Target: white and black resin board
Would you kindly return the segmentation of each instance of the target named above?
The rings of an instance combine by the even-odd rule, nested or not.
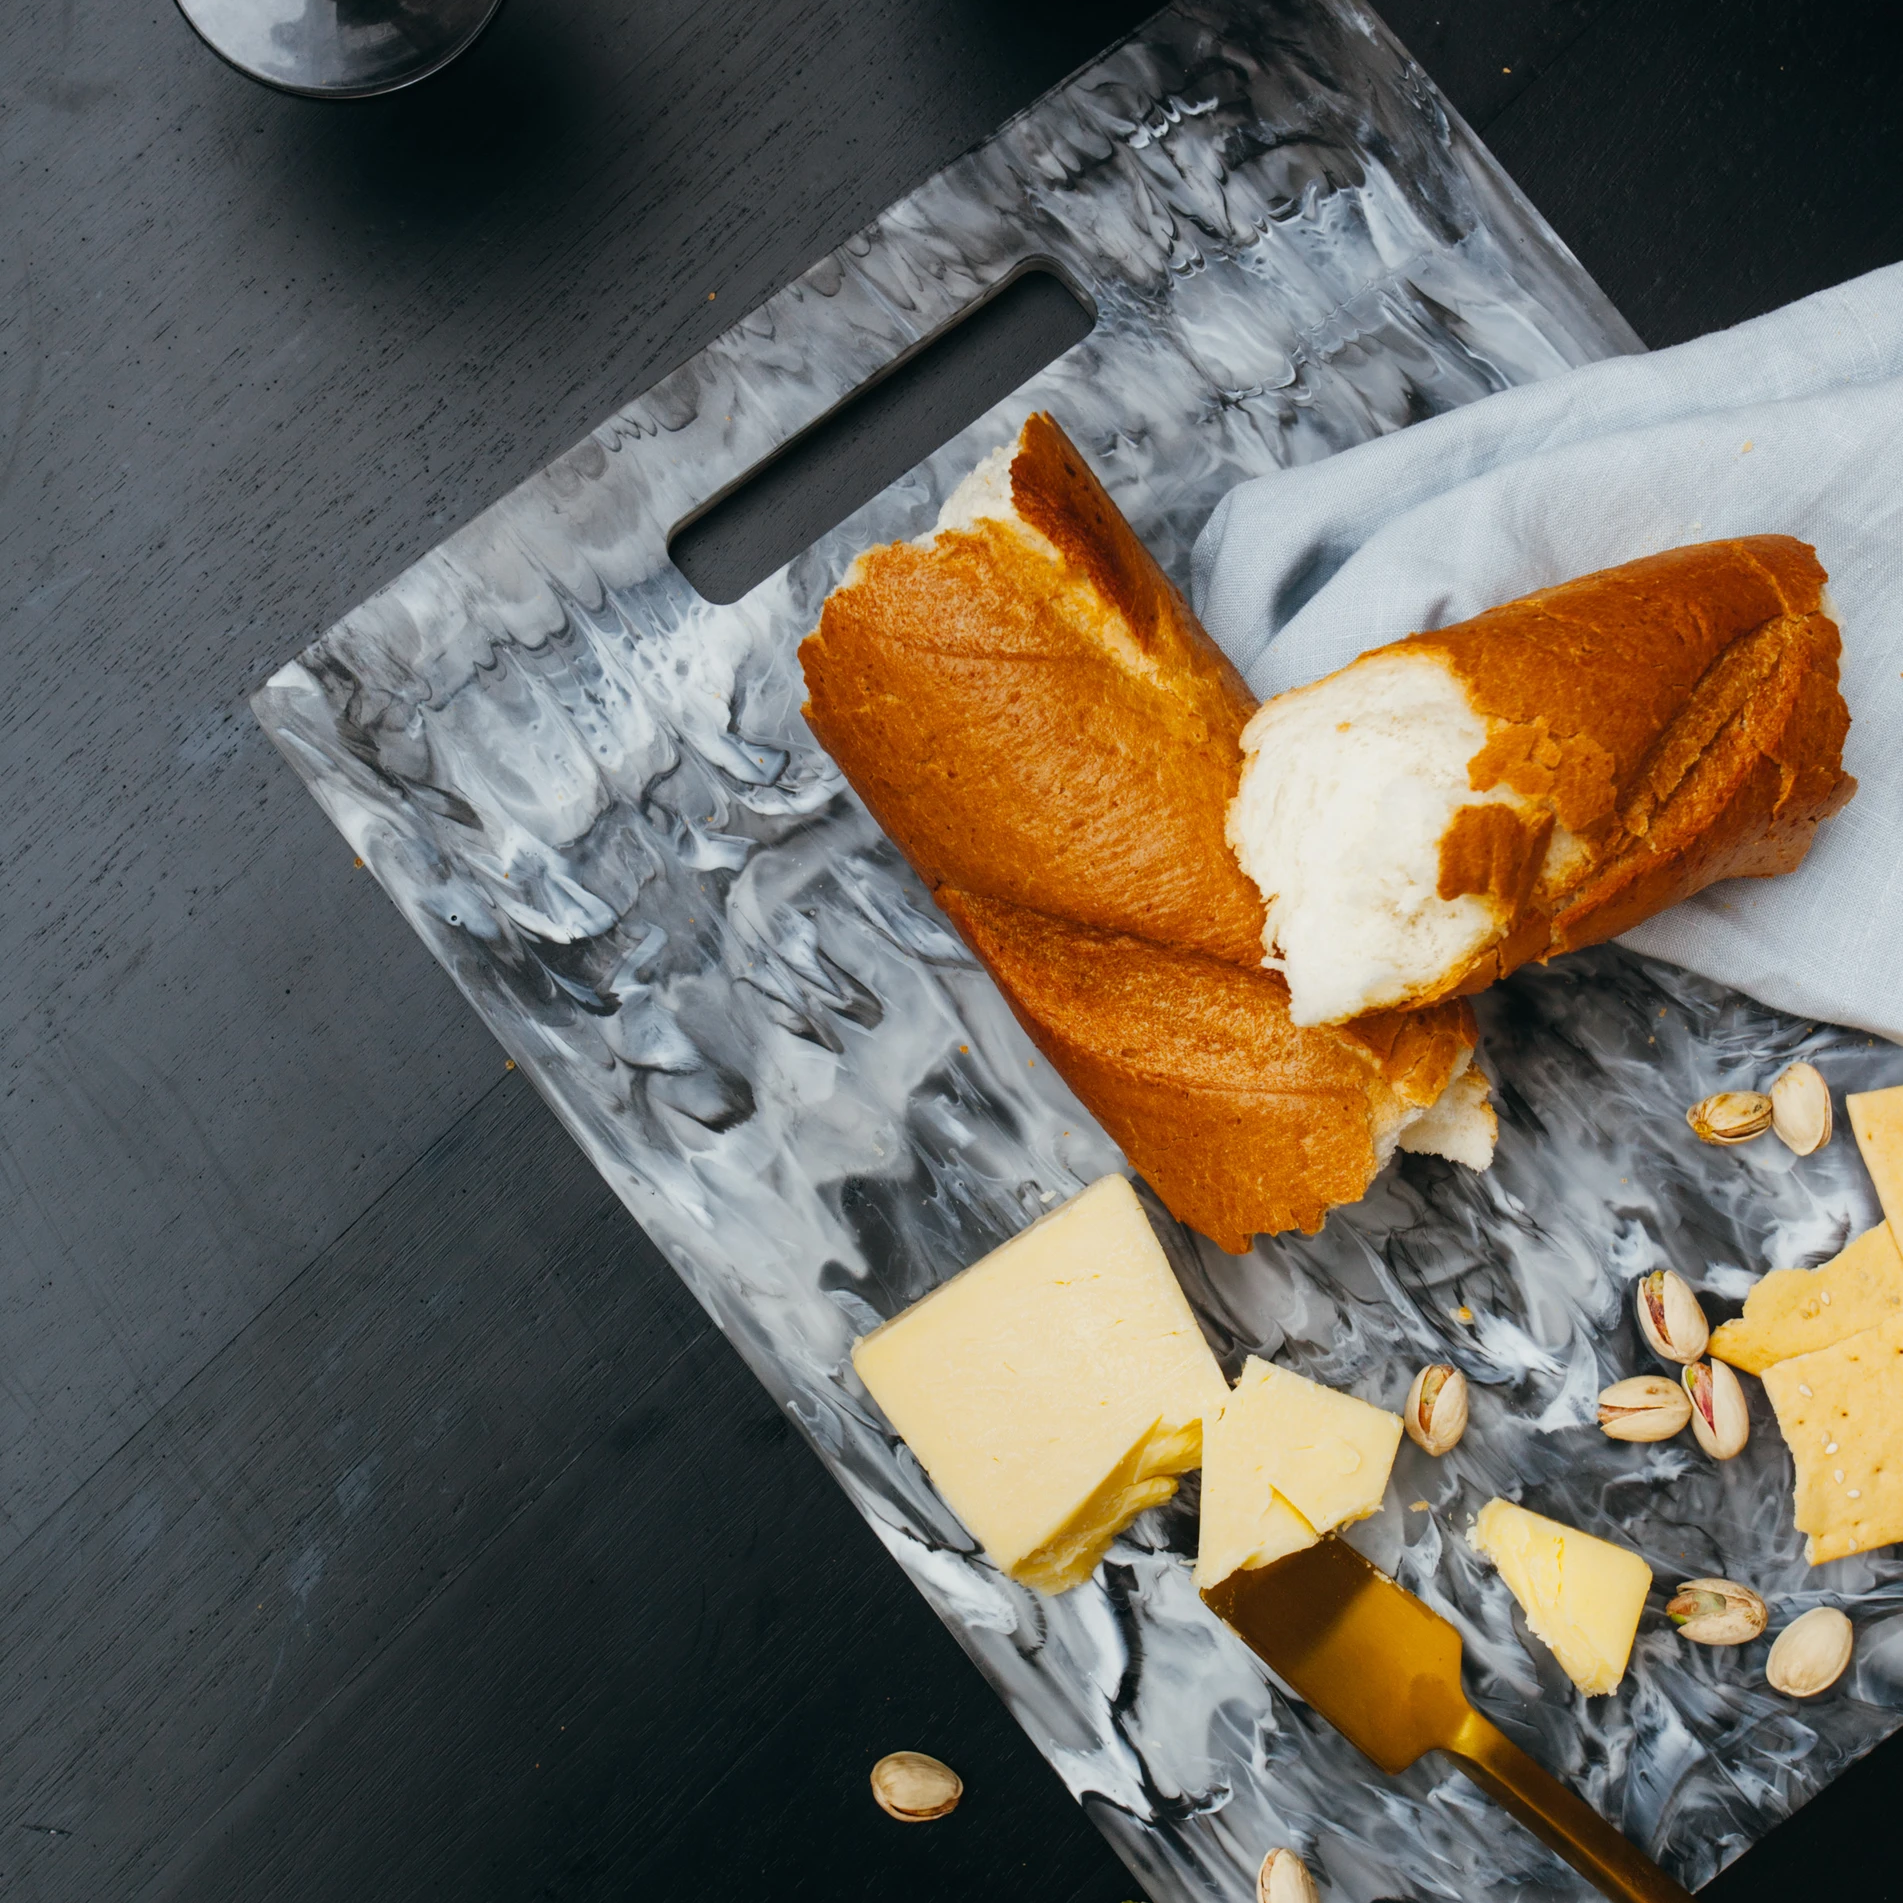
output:
[[[802,725],[796,644],[857,549],[927,527],[946,491],[1033,406],[1055,412],[1172,574],[1227,486],[1637,341],[1374,18],[1341,0],[1174,7],[903,202],[339,624],[257,695],[258,717],[378,879],[830,1468],[1159,1903],[1248,1898],[1267,1847],[1296,1844],[1332,1899],[1582,1897],[1581,1882],[1437,1763],[1386,1781],[1268,1677],[1192,1592],[1196,1485],[1130,1529],[1090,1585],[1051,1601],[1007,1581],[973,1548],[851,1377],[850,1341],[1121,1159],[1043,1064]],[[1819,1261],[1877,1213],[1847,1140],[1802,1163],[1771,1143],[1721,1153],[1690,1139],[1683,1106],[1808,1054],[1839,1087],[1894,1078],[1898,1055],[1608,950],[1520,976],[1480,1003],[1504,1128],[1490,1175],[1407,1157],[1317,1238],[1268,1240],[1240,1259],[1173,1231],[1176,1263],[1231,1371],[1252,1350],[1395,1407],[1421,1361],[1455,1360],[1476,1386],[1471,1431],[1442,1463],[1405,1446],[1387,1504],[1357,1542],[1460,1625],[1477,1701],[1690,1885],[1706,1878],[1896,1725],[1903,1708],[1903,1567],[1883,1556],[1808,1572],[1789,1522],[1789,1462],[1761,1403],[1749,1452],[1719,1468],[1689,1445],[1615,1446],[1589,1425],[1598,1387],[1647,1365],[1627,1313],[1635,1276],[1675,1265],[1723,1312],[1763,1267]],[[1056,265],[1095,307],[1093,334],[778,574],[727,608],[701,601],[667,558],[668,532],[859,386],[1036,261]],[[1620,1694],[1581,1701],[1462,1540],[1470,1513],[1497,1491],[1639,1547],[1661,1582]],[[1674,1580],[1712,1572],[1751,1580],[1783,1620],[1823,1599],[1859,1620],[1858,1663],[1838,1689],[1800,1707],[1762,1685],[1764,1646],[1702,1651],[1677,1641],[1659,1611]]]

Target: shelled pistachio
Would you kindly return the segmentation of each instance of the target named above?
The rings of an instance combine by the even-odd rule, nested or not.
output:
[[[1749,1410],[1740,1383],[1730,1366],[1721,1361],[1699,1361],[1685,1368],[1682,1380],[1691,1404],[1691,1426],[1701,1448],[1715,1460],[1730,1459],[1742,1451],[1749,1438]]]
[[[1316,1887],[1302,1859],[1291,1849],[1279,1847],[1267,1853],[1259,1871],[1257,1887],[1257,1903],[1319,1903]]]
[[[1714,1094],[1693,1105],[1686,1114],[1689,1125],[1700,1141],[1717,1146],[1730,1146],[1753,1140],[1773,1126],[1773,1105],[1771,1097],[1763,1092],[1726,1091]]]
[[[1813,1697],[1835,1683],[1849,1664],[1854,1644],[1854,1629],[1848,1617],[1838,1608],[1818,1606],[1803,1614],[1781,1632],[1772,1647],[1765,1668],[1766,1679],[1774,1689],[1794,1697]]]
[[[1631,1442],[1655,1442],[1672,1438],[1688,1424],[1692,1410],[1689,1396],[1679,1384],[1663,1376],[1648,1375],[1629,1378],[1608,1386],[1598,1398],[1597,1423],[1610,1438]]]
[[[1449,1364],[1437,1363],[1422,1369],[1413,1380],[1402,1417],[1407,1435],[1426,1452],[1436,1457],[1446,1454],[1459,1442],[1467,1427],[1469,1411],[1468,1385],[1464,1374]]]
[[[1635,1288],[1635,1311],[1640,1331],[1653,1351],[1665,1360],[1690,1364],[1704,1354],[1709,1338],[1709,1328],[1701,1305],[1690,1287],[1676,1271],[1656,1270],[1640,1278]]]
[[[879,1759],[871,1771],[871,1787],[876,1801],[887,1814],[903,1822],[933,1821],[949,1814],[957,1805],[963,1793],[962,1779],[946,1765],[926,1754],[902,1750]]]
[[[1682,1582],[1665,1610],[1683,1638],[1704,1645],[1729,1646],[1746,1643],[1762,1634],[1769,1618],[1765,1602],[1755,1591],[1736,1582],[1716,1577]]]
[[[1798,1062],[1785,1069],[1770,1090],[1773,1130],[1780,1140],[1798,1156],[1809,1156],[1829,1142],[1833,1125],[1830,1089],[1818,1069],[1806,1062]]]

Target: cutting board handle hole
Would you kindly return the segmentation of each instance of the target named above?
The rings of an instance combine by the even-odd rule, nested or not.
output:
[[[989,296],[868,383],[674,530],[668,546],[672,559],[703,599],[723,604],[738,600],[1090,333],[1096,316],[1082,295],[1049,263],[1032,261]]]

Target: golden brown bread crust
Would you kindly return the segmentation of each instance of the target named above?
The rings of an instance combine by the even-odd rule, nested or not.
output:
[[[1011,472],[1012,500],[1034,535],[997,520],[867,552],[824,606],[819,626],[799,650],[809,694],[805,717],[862,799],[932,889],[944,884],[1254,965],[1260,959],[1264,904],[1224,844],[1224,816],[1240,772],[1239,734],[1255,703],[1053,419],[1039,414],[1027,422]]]
[[[1303,1031],[1289,1023],[1286,985],[1260,966],[1264,904],[1226,846],[1224,820],[1241,771],[1240,731],[1255,707],[1247,690],[1050,416],[1027,421],[1009,471],[1013,506],[1032,533],[995,520],[862,555],[801,648],[810,725],[989,971],[1027,1032],[1178,1218],[1239,1253],[1257,1232],[1318,1228],[1328,1209],[1363,1195],[1400,1121],[1438,1098],[1476,1040],[1466,1005],[1373,1017],[1339,1030]]]
[[[1512,922],[1507,934],[1436,994],[1475,992],[1523,962],[1606,940],[1721,878],[1781,874],[1800,862],[1818,825],[1855,791],[1840,762],[1849,717],[1837,685],[1840,633],[1821,606],[1825,574],[1811,548],[1789,536],[1765,535],[1684,547],[1576,579],[1380,652],[1428,650],[1442,656],[1491,730],[1468,775],[1476,793],[1505,785],[1549,810],[1518,815],[1497,804],[1462,808],[1441,843],[1440,896],[1485,893]],[[1557,876],[1537,877],[1555,819],[1579,845]]]
[[[942,887],[935,896],[999,987],[1022,1026],[1175,1215],[1233,1253],[1245,1251],[1255,1233],[1318,1229],[1329,1208],[1360,1199],[1378,1168],[1377,1131],[1436,1100],[1459,1068],[1476,1037],[1470,1007],[1458,1000],[1421,1011],[1379,1013],[1335,1029],[1301,1030],[1289,1022],[1286,985],[1279,975]]]

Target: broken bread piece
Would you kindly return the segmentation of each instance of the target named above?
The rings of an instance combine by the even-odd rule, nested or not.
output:
[[[1470,1536],[1473,1546],[1496,1567],[1533,1630],[1584,1695],[1595,1696],[1614,1692],[1622,1680],[1653,1575],[1639,1554],[1498,1497],[1482,1507]]]
[[[1311,1026],[1477,990],[1523,963],[1608,939],[1721,878],[1781,874],[1801,861],[1816,827],[1855,791],[1840,762],[1849,717],[1838,687],[1839,630],[1821,605],[1825,574],[1810,546],[1769,534],[1675,549],[1549,588],[1451,627],[1378,647],[1329,677],[1266,702],[1243,730],[1245,765],[1226,828],[1231,847],[1267,903],[1264,947],[1288,977],[1294,1022]]]
[[[1709,1353],[1735,1367],[1759,1375],[1777,1362],[1825,1348],[1903,1311],[1903,1255],[1887,1221],[1853,1239],[1835,1258],[1813,1270],[1776,1269],[1767,1273],[1749,1290],[1741,1316],[1721,1324],[1710,1336]]]
[[[1130,1183],[1113,1175],[1101,1179],[856,1343],[851,1359],[861,1380],[962,1523],[1006,1573],[1047,1593],[1061,1592],[1089,1577],[1110,1542],[1138,1513],[1174,1494],[1177,1475],[1201,1464],[1204,1418],[1221,1410],[1228,1387]]]
[[[1175,1215],[1232,1253],[1245,1252],[1256,1233],[1318,1229],[1329,1208],[1358,1200],[1394,1150],[1452,1097],[1438,1129],[1413,1143],[1482,1168],[1491,1160],[1494,1125],[1485,1079],[1470,1068],[1475,1024],[1463,1000],[1419,1012],[1380,1014],[1337,1029],[1298,1030],[1288,1019],[1286,988],[1280,976],[948,889],[938,901],[991,975],[1023,1028]]]
[[[1399,1148],[1410,1153],[1435,1155],[1481,1172],[1491,1167],[1498,1136],[1498,1119],[1491,1100],[1491,1084],[1484,1074],[1470,1064],[1460,1069],[1440,1095],[1421,1114],[1399,1127],[1396,1140]]]
[[[933,890],[944,885],[1249,964],[1258,959],[1264,907],[1223,843],[1224,815],[1241,767],[1239,736],[1256,703],[1055,421],[1039,412],[954,491],[931,535],[864,551],[824,604],[817,629],[801,645],[806,720],[877,820]]]
[[[1769,1365],[1761,1377],[1795,1464],[1795,1526],[1807,1535],[1807,1559],[1813,1566],[1903,1540],[1903,1313],[1824,1348]]]
[[[1369,1516],[1380,1508],[1403,1428],[1399,1415],[1251,1356],[1218,1414],[1205,1420],[1199,1549],[1194,1578],[1198,1591],[1206,1591],[1238,1570],[1259,1568],[1314,1543],[1319,1535]]]
[[[861,554],[800,648],[808,723],[976,953],[1035,1042],[1178,1217],[1237,1253],[1258,1233],[1318,1228],[1329,1207],[1358,1200],[1398,1144],[1485,1168],[1496,1132],[1484,1075],[1471,1063],[1475,1021],[1458,1002],[1405,1018],[1379,1014],[1340,1033],[1296,1030],[1281,977],[1262,972],[1263,901],[1224,843],[1252,698],[1053,418],[1036,413],[956,489],[930,534]]]

